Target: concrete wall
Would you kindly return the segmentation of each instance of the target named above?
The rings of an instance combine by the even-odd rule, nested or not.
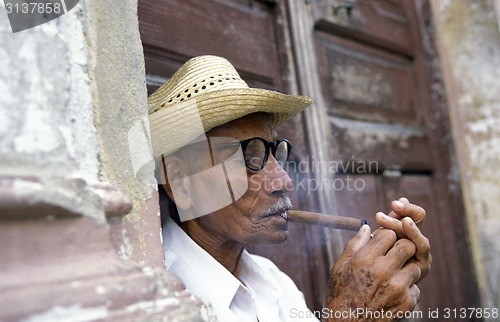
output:
[[[179,280],[164,271],[157,196],[151,167],[142,167],[147,161],[150,152],[147,117],[147,100],[142,49],[137,20],[137,1],[82,1],[73,10],[59,18],[35,28],[13,34],[9,26],[3,2],[0,6],[0,194],[0,311],[1,321],[21,320],[36,321],[59,320],[133,320],[206,321],[213,320],[212,311],[185,291]]]
[[[497,168],[500,163],[500,61],[500,1],[488,0],[465,0],[453,1],[431,0],[436,27],[438,47],[441,65],[443,72],[458,159],[472,245],[474,261],[479,281],[483,307],[500,307],[500,262],[498,258],[500,250],[500,173]]]

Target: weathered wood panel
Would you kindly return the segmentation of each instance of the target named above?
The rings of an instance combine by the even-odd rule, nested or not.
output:
[[[366,0],[350,1],[328,0],[313,1],[314,16],[316,23],[319,28],[326,28],[335,33],[341,33],[351,38],[359,38],[362,42],[371,44],[404,53],[411,54],[413,50],[412,45],[412,40],[409,36],[409,31],[410,21],[408,13],[404,5],[403,1],[381,0]],[[352,8],[350,10],[345,7],[346,4]]]
[[[329,103],[329,112],[334,115],[380,122],[396,122],[404,124],[415,124],[415,110],[418,104],[413,91],[415,87],[412,62],[407,57],[386,52],[324,32],[317,32],[316,35],[318,52],[320,61],[324,68],[320,68],[324,95]]]
[[[258,83],[260,87],[271,88],[281,88],[281,72],[277,52],[272,8],[268,5],[254,2],[222,0],[221,1],[170,0],[168,1],[143,1],[139,3],[140,28],[142,40],[144,44],[148,63],[151,56],[183,62],[192,57],[206,54],[210,54],[230,58],[245,79]],[[162,72],[148,68],[148,72],[157,73]]]

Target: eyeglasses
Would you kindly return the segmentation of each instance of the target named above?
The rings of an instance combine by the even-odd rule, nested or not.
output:
[[[272,142],[260,137],[254,137],[240,142],[244,156],[246,167],[254,171],[258,171],[263,169],[268,161],[270,151],[282,168],[287,161],[292,149],[291,143],[287,139],[282,139]]]
[[[292,149],[292,144],[286,139],[280,139],[276,141],[269,141],[260,137],[256,137],[240,141],[227,142],[228,138],[208,137],[208,144],[199,142],[186,146],[186,148],[206,148],[211,158],[206,160],[212,165],[206,164],[206,166],[211,167],[231,159],[234,155],[237,149],[241,146],[246,167],[251,170],[256,171],[262,170],[265,166],[271,153],[281,167],[283,168],[288,159]]]

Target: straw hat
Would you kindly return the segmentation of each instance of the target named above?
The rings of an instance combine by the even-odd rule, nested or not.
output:
[[[241,78],[231,63],[224,58],[213,56],[199,56],[189,60],[164,84],[149,97],[148,104],[151,135],[155,159],[173,152],[196,139],[206,132],[213,128],[255,112],[266,112],[272,115],[273,126],[277,127],[300,112],[312,103],[311,98],[295,95],[289,95],[264,89],[250,88]]]

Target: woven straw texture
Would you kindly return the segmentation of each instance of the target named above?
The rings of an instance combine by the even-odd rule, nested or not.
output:
[[[231,64],[224,58],[213,56],[201,56],[193,58],[184,64],[171,78],[149,97],[148,104],[153,149],[155,158],[172,153],[213,128],[255,112],[263,112],[270,113],[273,117],[273,126],[277,127],[300,112],[312,103],[311,99],[303,96],[282,94],[278,92],[268,90],[251,88],[244,82]]]

